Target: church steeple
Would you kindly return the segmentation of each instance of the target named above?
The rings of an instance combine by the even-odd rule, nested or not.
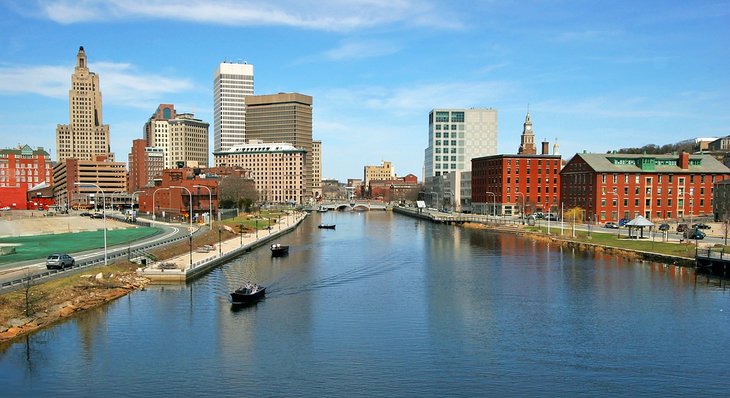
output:
[[[523,131],[521,137],[521,143],[517,154],[536,154],[536,149],[534,141],[534,134],[530,115],[529,110],[526,115],[524,124],[523,125]]]

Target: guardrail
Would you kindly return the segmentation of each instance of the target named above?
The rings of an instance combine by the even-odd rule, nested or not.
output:
[[[0,292],[12,290],[22,286],[27,283],[35,283],[36,280],[43,280],[69,271],[81,269],[105,262],[103,257],[98,259],[78,262],[72,267],[61,269],[43,271],[17,279],[0,283]],[[187,240],[189,236],[180,236],[182,237],[172,238],[138,247],[134,250],[147,250],[177,242],[183,240]],[[107,261],[130,255],[129,248],[119,248],[107,253]],[[201,229],[198,229],[192,233],[195,234]]]

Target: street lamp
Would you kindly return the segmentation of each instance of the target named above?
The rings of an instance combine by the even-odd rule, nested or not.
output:
[[[221,235],[222,231],[220,225],[219,226],[218,230],[219,240],[219,258],[222,254],[222,244]]]
[[[522,223],[524,226],[524,218],[525,200],[525,194],[522,192],[515,192],[517,193],[519,199],[519,195],[522,195],[522,200],[521,217]]]
[[[192,195],[191,191],[187,188],[183,186],[170,186],[170,188],[177,188],[184,189],[189,195],[189,208],[190,208],[188,216],[189,220],[189,237],[190,257],[190,267],[192,270],[192,234],[193,230],[192,225]]]
[[[104,265],[107,266],[107,229],[106,220],[105,205],[102,209],[103,218],[104,234],[103,233],[104,239]],[[83,183],[75,182],[74,185],[81,186],[85,185],[89,185],[94,187],[101,191],[104,202],[105,204],[106,200],[105,194],[102,188],[98,185],[94,183]]]
[[[493,207],[492,211],[493,213],[493,217],[496,217],[496,194],[492,192],[486,192],[486,194],[491,195],[493,195]]]
[[[164,190],[168,190],[171,188],[158,188],[160,189],[156,189],[153,193],[152,210],[152,220],[155,221],[156,217],[156,215],[155,210],[156,212],[155,203],[155,196],[158,191]]]
[[[241,222],[239,226],[240,243],[241,247],[242,245],[243,228],[243,222]]]
[[[209,227],[212,231],[212,219],[213,215],[212,210],[212,193],[211,189],[207,186],[201,185],[193,185],[193,187],[200,188],[204,188],[208,190],[209,196]]]
[[[622,218],[620,212],[620,197],[618,193],[619,192],[613,191],[611,193],[616,196],[617,204],[617,223],[618,227],[617,232],[617,238],[620,238],[620,234],[621,220]]]

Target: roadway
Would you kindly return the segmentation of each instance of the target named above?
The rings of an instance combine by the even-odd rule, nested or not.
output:
[[[54,270],[49,272],[46,268],[45,259],[33,260],[4,265],[0,266],[0,291],[7,289],[10,283],[29,276],[35,279],[40,277],[51,278],[81,269],[96,264],[103,264],[105,255],[103,250],[94,249],[80,252],[68,253],[74,257],[76,263],[75,267],[62,270]],[[162,228],[163,232],[134,242],[130,244],[123,244],[107,248],[106,256],[108,264],[114,259],[126,256],[137,251],[146,251],[152,248],[166,245],[187,238],[189,234],[187,226],[183,227],[179,223],[174,224],[138,218],[138,222],[144,223],[156,227]],[[123,221],[124,217],[111,217]]]

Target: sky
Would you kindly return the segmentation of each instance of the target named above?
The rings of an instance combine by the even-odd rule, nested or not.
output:
[[[178,112],[190,112],[210,124],[210,150],[213,146],[213,73],[221,61],[244,61],[254,65],[255,95],[294,91],[313,96],[313,138],[322,141],[323,179],[363,178],[363,166],[390,160],[399,176],[411,173],[421,178],[428,137],[428,112],[435,108],[492,108],[498,111],[498,153],[517,153],[525,115],[529,108],[537,141],[557,142],[565,159],[579,152],[604,152],[618,148],[666,144],[699,137],[730,136],[730,0],[708,1],[462,0],[220,0],[214,1],[190,0],[0,0],[0,149],[25,145],[45,147],[56,160],[55,125],[69,123],[68,92],[79,46],[85,47],[90,69],[100,76],[104,123],[110,125],[112,150],[118,161],[126,161],[133,139],[142,138],[143,125],[161,103],[173,103]]]

